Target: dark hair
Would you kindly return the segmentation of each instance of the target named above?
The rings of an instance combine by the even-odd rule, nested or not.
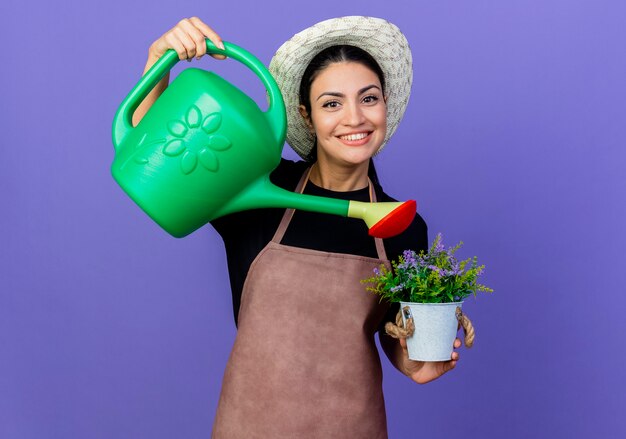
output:
[[[310,90],[313,82],[320,73],[332,64],[344,62],[352,62],[359,63],[376,73],[381,84],[383,94],[384,96],[385,82],[384,74],[381,68],[374,58],[367,52],[361,48],[349,45],[335,45],[327,48],[318,53],[311,61],[305,70],[300,83],[299,94],[300,104],[305,107],[307,114],[311,114]],[[379,185],[377,174],[373,161],[370,157],[369,170],[368,175],[374,184]],[[315,139],[315,143],[308,156],[305,161],[314,162],[317,158],[317,139]]]

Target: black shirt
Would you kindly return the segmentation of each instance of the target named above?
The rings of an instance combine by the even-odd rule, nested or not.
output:
[[[239,212],[215,219],[211,223],[223,239],[226,251],[232,294],[234,316],[236,324],[244,282],[251,264],[264,247],[271,241],[286,209],[264,208]],[[286,245],[336,253],[344,253],[377,258],[374,238],[368,235],[368,228],[362,220],[320,213],[296,210],[281,243]],[[417,213],[412,223],[402,234],[383,240],[388,260],[396,260],[406,248],[418,251],[427,249],[427,225]],[[310,164],[302,161],[294,162],[283,159],[270,176],[272,183],[287,190],[294,191],[302,175]],[[305,194],[342,199],[369,202],[369,191],[367,187],[359,190],[343,192],[332,191],[316,186],[310,180],[304,189]],[[378,201],[398,201],[385,194],[380,186],[375,184],[374,187]]]

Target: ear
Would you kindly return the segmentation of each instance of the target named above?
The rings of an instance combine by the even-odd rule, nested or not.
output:
[[[305,106],[301,104],[298,108],[300,114],[311,132],[312,133],[314,133],[314,128],[310,116],[306,110]]]

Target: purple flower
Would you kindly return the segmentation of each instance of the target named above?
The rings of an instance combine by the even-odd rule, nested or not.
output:
[[[448,276],[452,277],[453,276],[457,276],[461,274],[459,271],[455,270],[445,270],[445,275]]]
[[[441,269],[441,268],[434,265],[430,265],[426,268],[428,268],[433,271],[437,273],[441,276],[445,276],[445,271]]]
[[[426,261],[423,257],[418,255],[417,258],[417,262],[420,267],[424,267],[428,265]]]
[[[405,250],[403,253],[404,259],[408,266],[415,266],[416,264],[416,255],[414,251],[410,250]]]
[[[438,233],[436,240],[435,252],[440,252],[444,251],[444,246],[443,242],[442,235],[441,233]]]
[[[416,253],[414,251],[410,250],[405,250],[402,257],[404,262],[400,264],[399,263],[398,268],[402,270],[406,270],[417,267]]]
[[[452,276],[457,276],[462,274],[462,270],[460,269],[460,265],[458,261],[455,259],[451,259],[451,266],[450,270],[447,270],[447,275]]]

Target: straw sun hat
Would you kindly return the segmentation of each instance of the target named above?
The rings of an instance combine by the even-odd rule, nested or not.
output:
[[[315,55],[326,48],[337,45],[350,45],[358,47],[369,53],[378,63],[384,74],[387,99],[387,131],[386,136],[377,153],[382,149],[396,129],[404,113],[408,102],[412,80],[412,56],[407,40],[396,26],[383,19],[359,16],[348,16],[323,21],[296,34],[279,48],[270,63],[269,68],[282,92],[286,107],[288,124],[286,139],[289,144],[301,157],[306,159],[314,145],[314,137],[298,110],[300,104],[299,93],[300,82],[306,68]]]

